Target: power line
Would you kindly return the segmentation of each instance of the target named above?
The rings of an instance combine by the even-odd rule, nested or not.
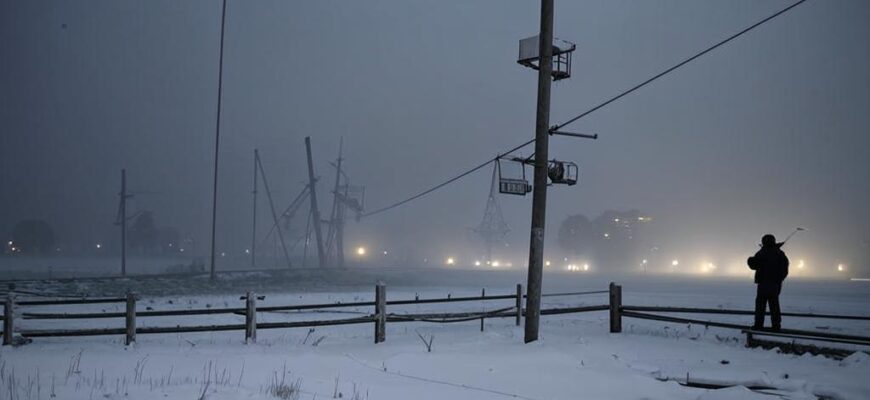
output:
[[[556,125],[551,128],[551,132],[558,130],[610,104],[671,72],[689,63],[715,49],[769,21],[799,5],[807,0],[799,0],[793,4],[775,13],[752,25],[725,39],[690,57],[670,68],[625,91],[561,124]]]
[[[532,139],[513,148],[470,169],[431,188],[416,194],[406,199],[385,207],[363,214],[362,217],[366,217],[384,212],[397,207],[426,195],[466,176],[486,166],[500,158],[534,142],[536,140]]]
[[[793,4],[761,20],[696,54],[631,88],[620,93],[561,124],[557,124],[550,128],[550,134],[588,115],[605,107],[627,95],[637,90],[704,55],[771,20],[781,15],[806,1],[800,0]],[[379,209],[363,214],[362,218],[378,214],[400,206],[424,196],[456,181],[484,167],[500,158],[532,143],[536,140],[532,139],[507,151],[433,187],[418,193],[408,198]]]

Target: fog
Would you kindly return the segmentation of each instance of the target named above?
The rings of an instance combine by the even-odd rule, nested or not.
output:
[[[824,276],[843,263],[851,277],[869,273],[870,167],[868,160],[870,110],[870,3],[858,1],[811,1],[570,126],[569,131],[600,134],[596,141],[551,137],[549,156],[579,164],[580,184],[549,188],[545,256],[556,261],[579,256],[559,246],[557,235],[564,218],[581,213],[592,220],[608,210],[635,211],[652,219],[637,232],[645,248],[657,247],[662,262],[736,264],[753,253],[765,232],[782,238],[798,226],[808,228],[783,247],[793,260],[804,259]],[[279,213],[307,184],[304,137],[311,136],[321,210],[328,219],[339,140],[343,140],[344,166],[352,185],[365,185],[365,208],[372,211],[423,191],[535,136],[536,72],[516,64],[518,40],[538,33],[539,5],[524,1],[426,2],[419,1],[303,2],[229,0],[226,14],[216,244],[221,270],[246,266],[251,245],[253,150],[258,148]],[[10,241],[14,224],[25,219],[45,220],[54,229],[58,252],[73,258],[115,255],[120,235],[115,224],[121,168],[127,168],[131,212],[152,211],[156,225],[173,227],[191,243],[188,255],[207,258],[209,249],[221,7],[220,1],[1,1],[0,18],[0,237]],[[576,43],[571,78],[553,84],[551,123],[560,123],[786,6],[788,1],[562,2],[556,3],[555,36]],[[471,231],[482,219],[493,173],[490,166],[433,193],[386,212],[361,219],[348,218],[345,247],[349,260],[361,245],[373,256],[385,251],[403,256],[382,261],[406,266],[443,265],[447,256],[466,266],[482,257],[482,244]],[[528,251],[531,197],[500,195],[498,199],[510,232],[495,253],[522,268]],[[272,222],[262,185],[258,196],[258,237],[264,238]],[[258,244],[264,260],[277,265],[274,241]],[[291,224],[304,232],[306,205]],[[629,267],[595,264],[598,271]],[[529,157],[531,146],[514,153]]]

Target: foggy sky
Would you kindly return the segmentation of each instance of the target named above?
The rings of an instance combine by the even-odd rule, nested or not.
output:
[[[638,209],[654,218],[654,239],[672,252],[752,252],[762,233],[786,234],[798,225],[811,230],[794,242],[793,251],[822,254],[832,262],[862,263],[867,261],[870,193],[870,131],[870,2],[856,1],[811,1],[643,89],[575,123],[565,130],[600,134],[599,141],[551,138],[551,156],[580,164],[580,185],[550,188],[547,221],[548,251],[554,247],[560,221],[578,212],[593,218],[608,209]],[[515,63],[519,39],[537,34],[540,8],[535,1],[417,1],[228,1],[225,44],[218,217],[218,251],[238,252],[250,246],[252,153],[258,147],[279,208],[286,206],[306,180],[303,137],[312,136],[322,209],[326,210],[339,138],[344,137],[345,162],[354,184],[366,185],[367,209],[375,209],[414,194],[534,136],[536,73]],[[7,236],[16,220],[42,217],[54,226],[62,243],[109,241],[118,234],[114,222],[121,168],[127,168],[130,190],[141,191],[129,207],[153,210],[158,224],[173,226],[197,239],[199,253],[208,253],[221,1],[0,1],[0,236]],[[553,84],[551,124],[560,123],[791,3],[786,1],[601,1],[557,1],[555,36],[577,43],[572,78]],[[387,247],[430,245],[443,250],[462,245],[482,216],[491,176],[488,168],[442,190],[390,212],[349,224],[347,243]],[[524,253],[528,243],[531,198],[499,197],[511,230],[509,245]],[[261,225],[267,225],[268,210],[261,196]]]

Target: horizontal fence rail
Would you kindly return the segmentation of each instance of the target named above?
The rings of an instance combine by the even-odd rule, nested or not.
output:
[[[24,301],[16,302],[17,305],[28,306],[66,305],[89,304],[119,303],[123,303],[127,300],[124,298],[81,298],[79,299],[67,299],[45,300]]]
[[[801,339],[814,340],[841,341],[839,342],[870,345],[870,337],[814,331],[809,331],[789,329],[782,329],[777,332],[767,332],[761,331],[756,333],[772,336],[793,337],[800,337]],[[749,331],[751,326],[702,320],[650,314],[631,311],[624,311],[623,315],[627,317],[652,320],[720,327]]]
[[[630,306],[626,305],[621,308],[626,311],[658,312],[681,313],[721,314],[730,315],[754,315],[754,311],[750,310],[717,309],[711,308],[697,308],[675,307],[645,306]],[[862,316],[829,314],[803,313],[791,312],[782,312],[781,316],[830,319],[857,320],[870,321],[870,316]],[[768,311],[767,315],[771,314]]]

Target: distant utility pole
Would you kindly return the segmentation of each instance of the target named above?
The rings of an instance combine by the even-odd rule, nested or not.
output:
[[[126,227],[127,217],[126,206],[127,200],[130,196],[127,195],[126,182],[126,169],[121,169],[121,190],[119,194],[120,197],[118,218],[119,220],[121,232],[121,276],[126,277],[126,241],[127,225]]]
[[[541,7],[539,45],[539,59],[534,168],[533,200],[528,271],[525,330],[524,341],[528,343],[538,339],[541,302],[546,204],[548,177],[548,155],[549,121],[552,69],[554,0],[541,0]]]
[[[216,226],[217,195],[218,187],[218,168],[220,136],[221,107],[222,93],[222,78],[223,56],[226,9],[227,4],[226,0],[223,0],[222,5],[220,42],[219,53],[219,70],[218,83],[215,142],[214,165],[213,192],[213,202],[211,232],[210,265],[210,277],[213,281],[216,277],[215,264],[215,248]]]
[[[339,144],[339,151],[335,166],[336,170],[335,180],[333,192],[333,202],[329,228],[327,236],[327,241],[326,250],[329,258],[332,254],[332,249],[335,248],[335,254],[334,265],[339,268],[344,268],[343,242],[344,216],[344,210],[346,206],[343,200],[346,199],[348,182],[346,182],[344,195],[341,192],[342,160],[343,136]]]
[[[257,197],[258,163],[259,157],[257,149],[254,149],[254,160],[253,183],[252,196],[253,194],[252,228],[251,257],[251,267],[253,270],[256,266],[255,260],[256,250],[256,233],[257,211]]]
[[[315,235],[318,254],[319,267],[326,267],[325,250],[324,248],[321,225],[322,223],[321,216],[317,206],[316,187],[316,178],[315,178],[311,148],[310,137],[306,137],[305,140],[308,167],[309,181],[309,187],[311,203],[311,214]]]

